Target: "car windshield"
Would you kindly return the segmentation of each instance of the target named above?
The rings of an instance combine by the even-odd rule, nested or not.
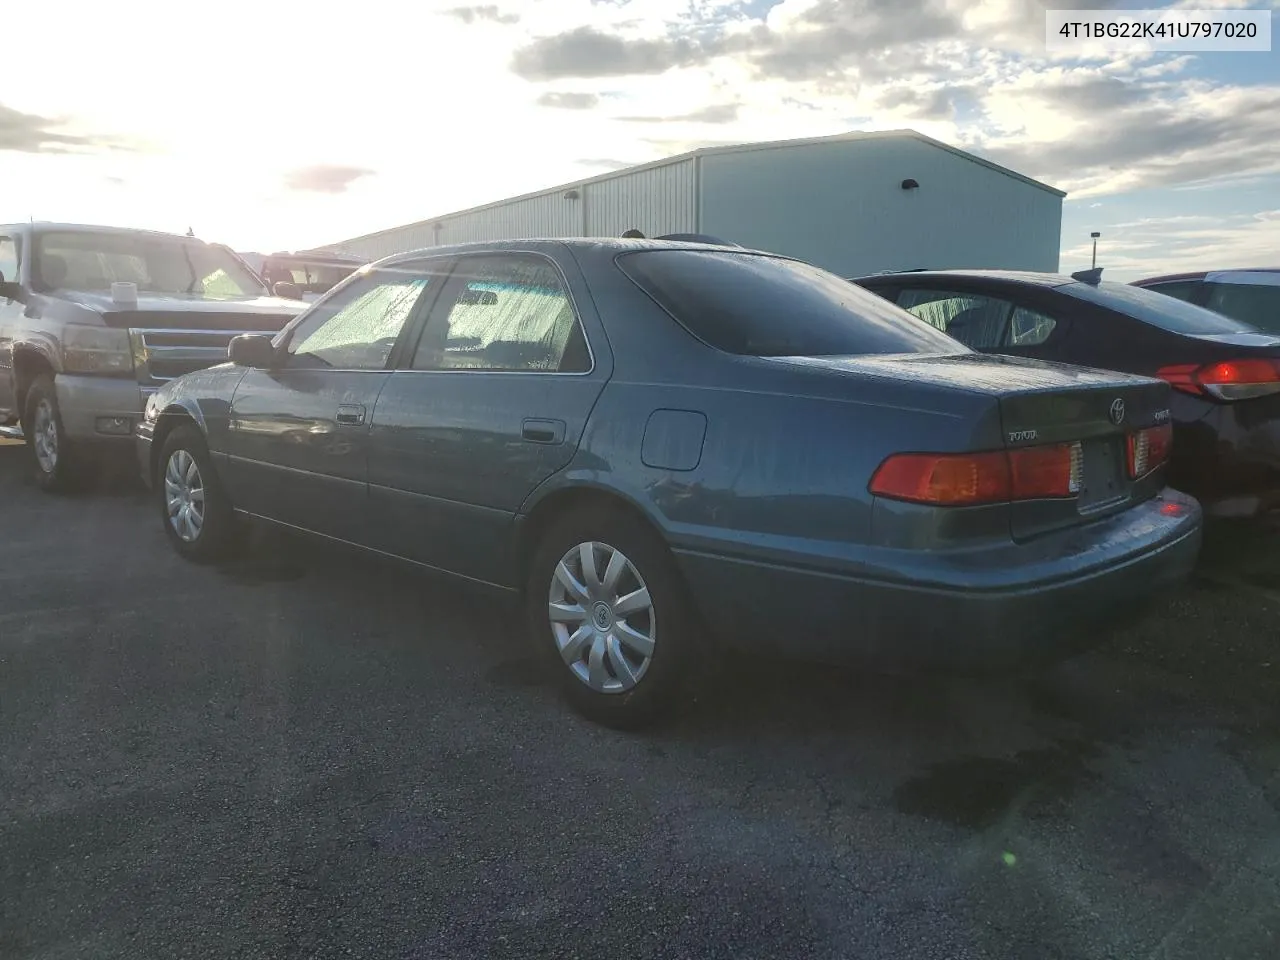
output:
[[[912,353],[967,353],[964,345],[876,295],[826,271],[804,263],[765,255],[723,251],[660,250],[631,252],[618,258],[622,270],[699,340],[732,354],[759,356],[827,356]]]
[[[198,241],[127,233],[51,232],[39,236],[36,246],[35,271],[39,282],[47,288],[83,291],[110,291],[113,282],[133,282],[140,293],[188,296],[214,300],[235,299],[262,296],[267,291],[250,270],[225,249]]]
[[[1141,321],[1175,333],[1193,335],[1212,335],[1246,333],[1258,333],[1257,328],[1243,322],[1149,289],[1116,282],[1103,282],[1097,285],[1075,282],[1057,287],[1058,291],[1102,306]]]

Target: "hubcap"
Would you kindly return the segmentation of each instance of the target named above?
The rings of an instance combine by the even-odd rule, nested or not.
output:
[[[595,692],[622,693],[634,688],[650,667],[656,636],[656,619],[649,591],[636,566],[620,551],[602,542],[584,542],[566,552],[556,567],[549,590],[548,616],[561,658],[578,679]]]
[[[33,426],[32,425],[34,450],[38,463],[42,471],[51,474],[56,470],[58,455],[58,438],[56,421],[52,405],[49,400],[41,398],[36,408]]]
[[[164,492],[169,522],[177,535],[185,542],[194,542],[199,536],[204,522],[205,494],[203,480],[196,462],[189,452],[179,448],[169,457],[164,476]]]

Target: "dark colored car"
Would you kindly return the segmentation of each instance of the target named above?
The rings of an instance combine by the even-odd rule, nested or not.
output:
[[[209,560],[232,544],[235,514],[249,515],[360,546],[524,598],[533,636],[579,709],[607,723],[639,723],[688,690],[709,644],[825,660],[866,659],[895,666],[988,666],[1064,655],[1187,577],[1199,549],[1201,513],[1195,500],[1164,488],[1169,386],[1151,379],[1018,359],[984,357],[834,275],[790,259],[702,245],[593,239],[475,244],[394,256],[361,270],[274,338],[240,337],[230,346],[231,363],[175,381],[150,400],[138,437],[140,465],[153,484],[165,533],[181,556]]]
[[[1134,285],[1153,290],[1243,321],[1267,333],[1280,335],[1280,268],[1207,271],[1167,275],[1135,281]]]
[[[1280,338],[1236,319],[1132,285],[1101,281],[1088,271],[1076,276],[990,271],[940,271],[866,277],[855,281],[976,350],[1111,369],[1162,378],[1173,386],[1171,409],[1175,437],[1168,483],[1199,498],[1207,511],[1221,515],[1251,515],[1280,506]]]

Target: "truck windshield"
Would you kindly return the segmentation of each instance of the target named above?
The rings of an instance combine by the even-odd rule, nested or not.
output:
[[[267,291],[250,270],[224,249],[195,240],[140,235],[81,232],[53,232],[39,235],[35,247],[35,279],[45,288],[84,291],[110,291],[112,283],[123,281],[136,283],[139,293],[187,296],[214,300],[235,299],[263,296]]]

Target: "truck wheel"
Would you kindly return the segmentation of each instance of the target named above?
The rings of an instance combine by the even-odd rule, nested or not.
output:
[[[185,424],[175,428],[166,438],[157,463],[154,485],[165,533],[173,547],[184,558],[199,564],[224,559],[239,542],[236,516],[211,459],[202,433],[195,425]]]
[[[43,373],[34,380],[27,394],[23,424],[27,445],[32,454],[35,480],[40,489],[51,492],[68,492],[79,487],[84,481],[83,461],[79,451],[67,439],[63,426],[52,376]]]

